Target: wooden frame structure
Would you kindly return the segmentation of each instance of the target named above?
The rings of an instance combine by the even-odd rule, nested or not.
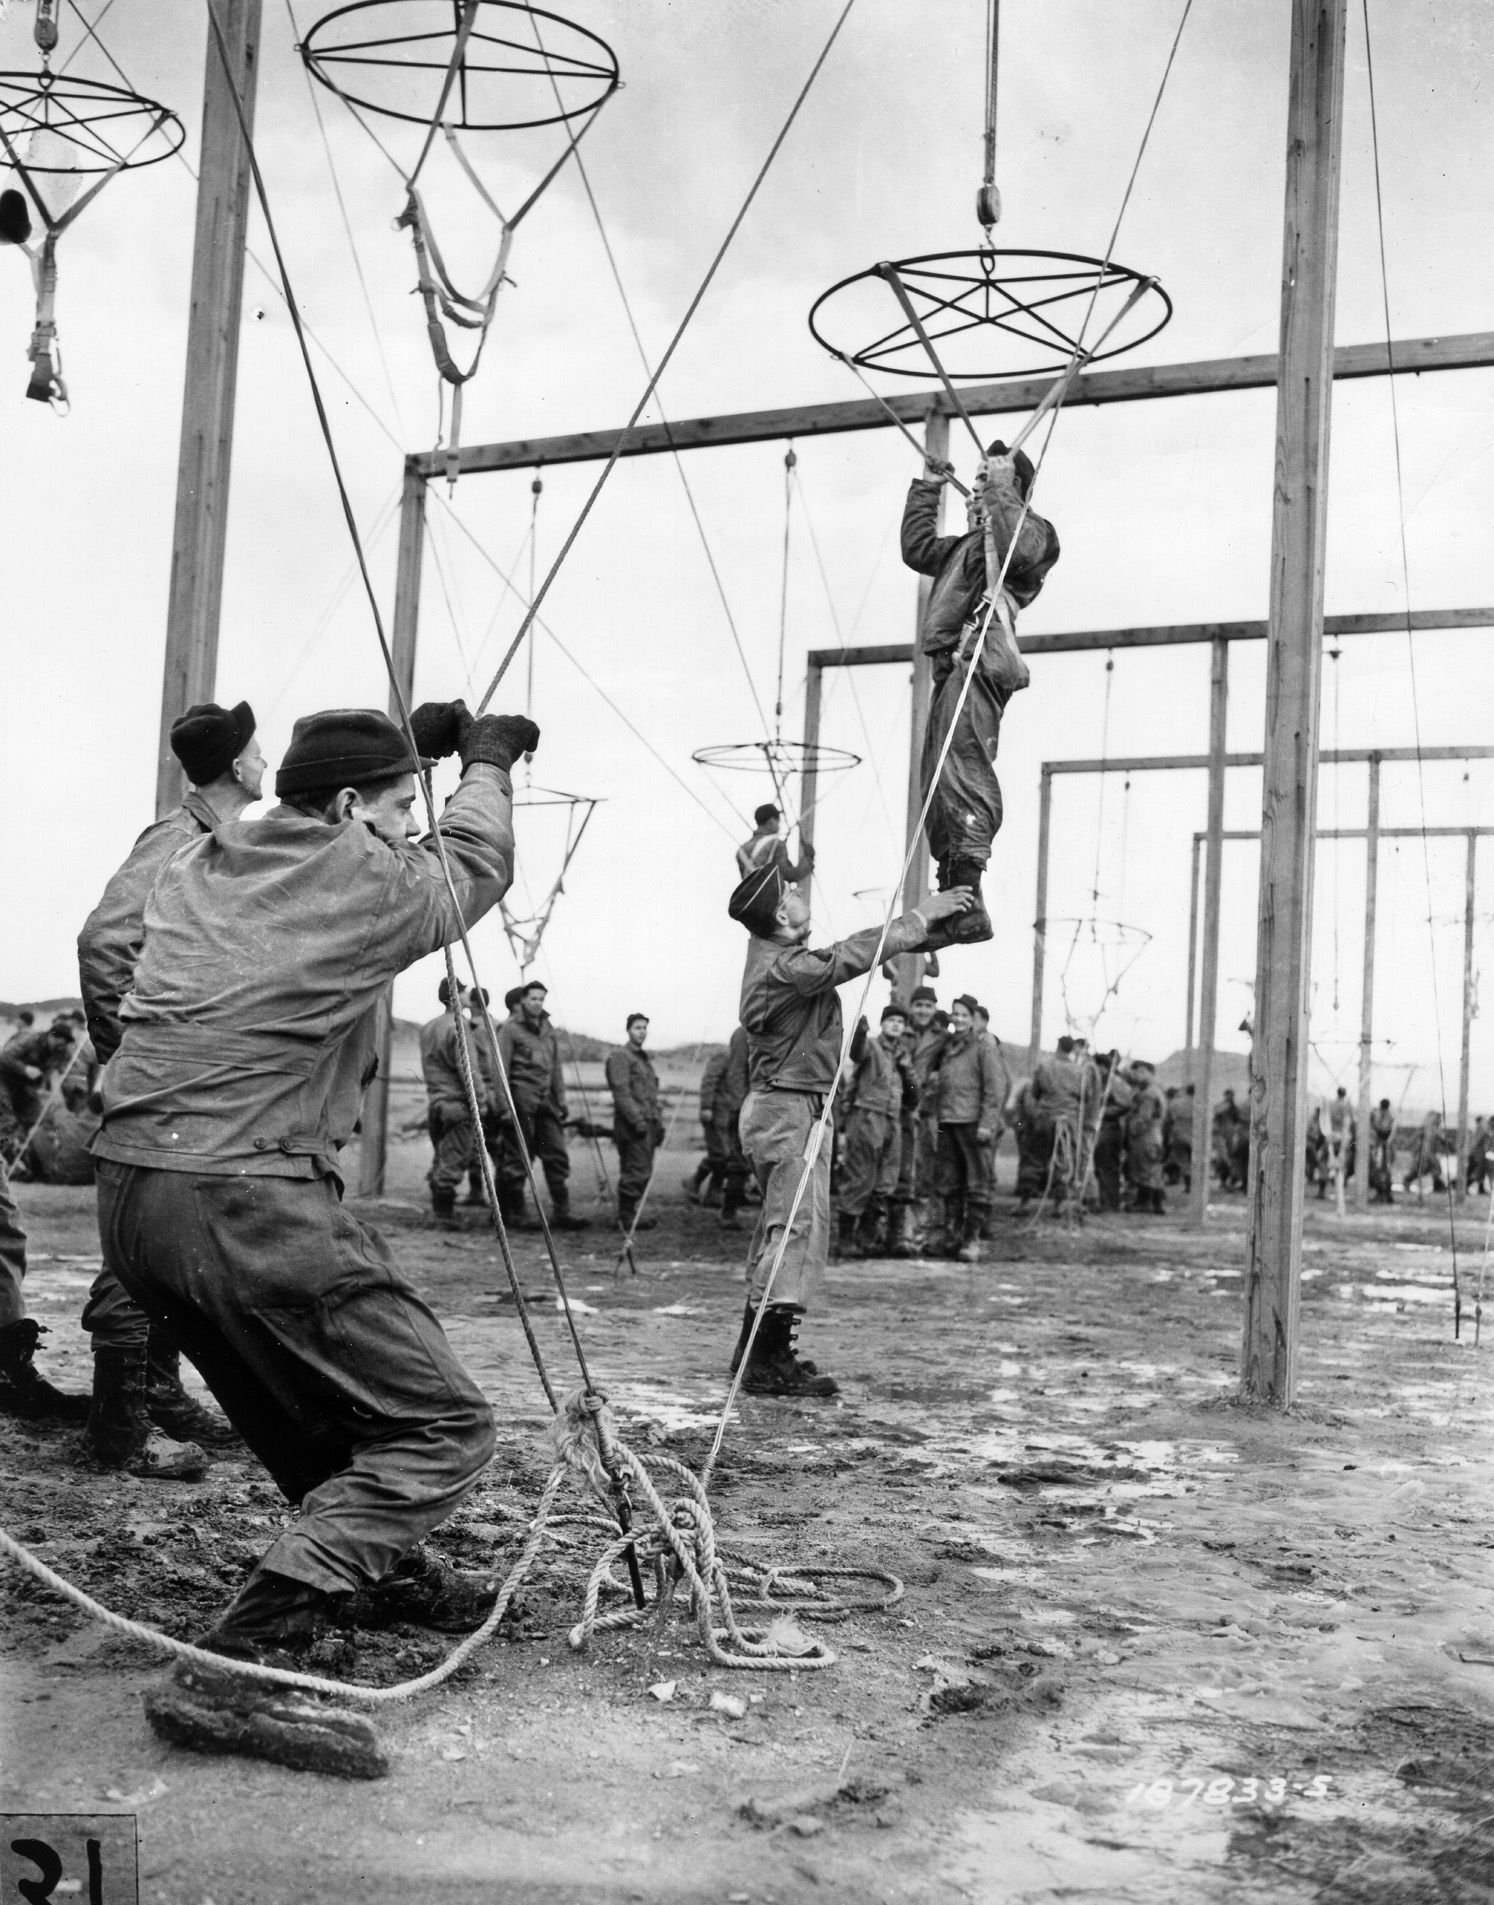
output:
[[[1023,641],[1029,653],[1187,641],[1212,642],[1210,832],[1205,911],[1217,927],[1228,640],[1265,636],[1268,644],[1258,995],[1263,1001],[1259,1024],[1243,1370],[1247,1390],[1285,1406],[1292,1399],[1302,1204],[1296,1186],[1305,1074],[1305,1018],[1331,393],[1334,380],[1494,366],[1494,333],[1332,346],[1347,0],[1292,0],[1280,346],[1274,354],[1084,372],[1065,395],[1070,408],[1274,387],[1278,396],[1269,619],[1264,625],[1189,625],[1189,631],[1104,631]],[[220,109],[210,58],[194,289],[162,720],[162,736],[187,703],[213,693],[237,335],[237,314],[247,196],[237,129]],[[469,474],[890,427],[886,408],[861,400],[464,448],[457,467]],[[444,455],[428,452],[406,458],[392,644],[397,676],[414,678],[426,483],[448,471]],[[965,390],[963,407],[970,416],[1029,413],[1050,389],[1047,379],[1017,379]],[[240,93],[250,97],[260,0],[226,0]],[[894,396],[887,407],[906,424],[922,421],[931,454],[947,446],[949,399]],[[382,1188],[386,1103],[377,1085],[366,1103],[362,1192]],[[914,661],[912,779],[916,778],[928,693],[927,670]],[[840,662],[913,661],[911,648],[841,651]],[[928,875],[925,857],[915,854],[904,894],[916,900]],[[174,786],[163,740],[159,797]],[[1402,628],[1400,617],[1348,619]],[[1413,617],[1410,626],[1460,625]],[[389,1073],[386,1023],[381,1072]],[[920,805],[910,786],[910,817]]]
[[[1466,839],[1463,960],[1458,1113],[1457,1126],[1460,1157],[1465,1165],[1470,1139],[1471,1026],[1475,1011],[1473,956],[1476,916],[1477,841],[1494,835],[1494,826],[1381,827],[1378,822],[1378,756],[1371,759],[1370,825],[1360,828],[1317,830],[1316,840],[1364,840],[1366,844],[1366,887],[1357,1114],[1360,1131],[1368,1129],[1373,1018],[1373,997],[1378,887],[1378,845],[1385,839]],[[1210,837],[1204,830],[1193,834],[1190,876],[1190,914],[1184,1051],[1191,1057],[1194,1049],[1193,1026],[1198,914],[1198,874],[1200,846]],[[1260,842],[1260,830],[1231,830],[1220,833],[1221,842]],[[1368,1209],[1368,1173],[1362,1171],[1356,1178],[1355,1204],[1360,1212]],[[1466,1200],[1466,1174],[1460,1164],[1457,1198],[1460,1203]]]

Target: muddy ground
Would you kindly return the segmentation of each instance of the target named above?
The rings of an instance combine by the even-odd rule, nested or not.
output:
[[[1453,1341],[1447,1221],[1413,1205],[1370,1219],[1309,1214],[1300,1409],[1288,1418],[1234,1404],[1243,1218],[1238,1200],[1220,1205],[1205,1238],[1168,1216],[1028,1226],[1005,1201],[987,1263],[842,1263],[807,1347],[844,1385],[836,1404],[743,1401],[713,1495],[723,1543],[757,1559],[887,1567],[908,1586],[898,1608],[824,1628],[839,1664],[791,1676],[713,1670],[683,1620],[652,1651],[643,1635],[605,1636],[584,1656],[567,1647],[589,1549],[551,1550],[500,1639],[453,1685],[380,1717],[395,1767],[382,1783],[353,1784],[168,1749],[146,1730],[139,1697],[163,1669],[12,1571],[2,1578],[3,1803],[12,1811],[137,1813],[142,1899],[183,1905],[317,1901],[883,1900],[1310,1901],[1370,1905],[1494,1899],[1494,1663],[1494,1610],[1494,1474],[1487,1347]],[[282,1505],[251,1461],[222,1461],[196,1486],[96,1476],[72,1464],[67,1434],[34,1435],[0,1425],[0,1523],[110,1605],[182,1636],[198,1631],[272,1536]],[[564,1240],[590,1356],[632,1442],[699,1461],[719,1407],[741,1303],[741,1243],[682,1199],[683,1150],[662,1170],[661,1227],[642,1239],[640,1275],[619,1277],[602,1229]],[[444,1236],[423,1223],[418,1146],[403,1143],[378,1215],[499,1411],[501,1448],[489,1482],[448,1531],[448,1553],[501,1562],[545,1477],[544,1404],[481,1226]],[[82,1388],[88,1353],[75,1319],[97,1255],[89,1192],[22,1186],[48,1369]],[[406,1678],[449,1644],[411,1630],[361,1640],[360,1677]],[[1459,1222],[1464,1282],[1478,1281],[1482,1211]],[[540,1325],[552,1365],[567,1368],[560,1322],[549,1307]],[[518,1243],[529,1288],[545,1283],[535,1238]],[[740,1720],[710,1707],[723,1690],[745,1701]],[[589,1203],[589,1166],[577,1149],[578,1202]]]

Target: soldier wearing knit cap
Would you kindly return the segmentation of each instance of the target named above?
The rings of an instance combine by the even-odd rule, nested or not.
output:
[[[733,1367],[738,1366],[759,1308],[763,1310],[743,1386],[755,1394],[825,1397],[839,1392],[833,1379],[815,1372],[796,1356],[794,1337],[800,1320],[818,1292],[829,1253],[829,1142],[811,1148],[839,1062],[843,1032],[837,987],[870,969],[874,960],[924,950],[932,931],[969,909],[972,897],[962,890],[942,893],[890,923],[884,937],[873,927],[818,951],[809,947],[810,907],[773,865],[748,875],[731,896],[728,912],[750,931],[739,1018],[748,1034],[750,1089],[740,1117],[741,1142],[763,1192],[763,1202],[748,1256],[749,1295]],[[782,1247],[782,1261],[770,1293],[767,1280]],[[794,1211],[796,1194],[806,1170],[809,1179]]]

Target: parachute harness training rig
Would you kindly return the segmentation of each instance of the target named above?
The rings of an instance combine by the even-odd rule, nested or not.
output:
[[[150,165],[174,155],[184,142],[184,128],[173,111],[123,87],[52,71],[51,60],[58,44],[58,0],[37,0],[34,38],[41,56],[41,72],[0,71],[0,151],[19,183],[0,190],[0,243],[22,250],[30,265],[36,297],[35,324],[27,353],[33,367],[25,396],[49,404],[58,415],[66,415],[69,407],[56,326],[57,246],[61,236],[118,173]],[[44,231],[38,244],[30,243],[38,218]]]
[[[315,21],[299,48],[309,74],[339,97],[400,175],[407,195],[395,227],[411,231],[428,336],[443,395],[450,390],[450,413],[445,435],[447,482],[458,480],[464,388],[476,376],[498,305],[516,229],[554,181],[621,82],[616,54],[600,36],[563,17],[517,0],[352,0]],[[419,186],[439,131],[462,174],[500,226],[494,262],[477,291],[460,289],[446,264]],[[504,216],[465,151],[457,135],[513,131],[563,125],[568,143],[512,217]],[[407,173],[368,125],[364,113],[426,126],[417,158]],[[413,72],[441,77],[432,110],[414,113],[401,87]],[[446,325],[476,333],[475,347],[465,368],[457,365]],[[566,104],[560,81],[569,80],[586,95],[579,103]],[[549,97],[539,106],[533,99],[535,81],[544,81]]]

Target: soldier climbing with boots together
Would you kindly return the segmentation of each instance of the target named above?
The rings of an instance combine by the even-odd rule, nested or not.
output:
[[[932,945],[980,942],[993,936],[980,886],[1004,812],[995,764],[1003,713],[1012,695],[1028,685],[1031,676],[1016,643],[1015,616],[1035,599],[1060,553],[1056,531],[1027,504],[1035,469],[1023,451],[1011,454],[1000,440],[991,443],[978,472],[966,533],[946,536],[936,533],[942,488],[953,472],[946,462],[931,458],[910,488],[902,520],[901,547],[904,564],[932,580],[918,636],[919,649],[933,665],[933,694],[922,754],[922,794],[929,803],[926,832],[941,891],[968,887],[976,904],[947,923]],[[935,773],[948,739],[948,752],[935,786]],[[969,692],[959,701],[968,674]]]
[[[884,934],[872,927],[822,949],[811,949],[809,904],[772,864],[745,877],[730,897],[728,911],[750,934],[741,994],[740,1021],[747,1034],[751,1085],[740,1122],[742,1144],[762,1191],[763,1201],[747,1258],[748,1297],[732,1367],[735,1374],[757,1327],[742,1386],[756,1395],[827,1397],[838,1393],[838,1384],[797,1355],[795,1338],[800,1322],[819,1295],[830,1246],[830,1142],[818,1140],[827,1095],[834,1091],[843,1041],[838,986],[870,969],[874,960],[923,951],[942,926],[970,910],[974,895],[962,889],[943,892],[891,922]]]

